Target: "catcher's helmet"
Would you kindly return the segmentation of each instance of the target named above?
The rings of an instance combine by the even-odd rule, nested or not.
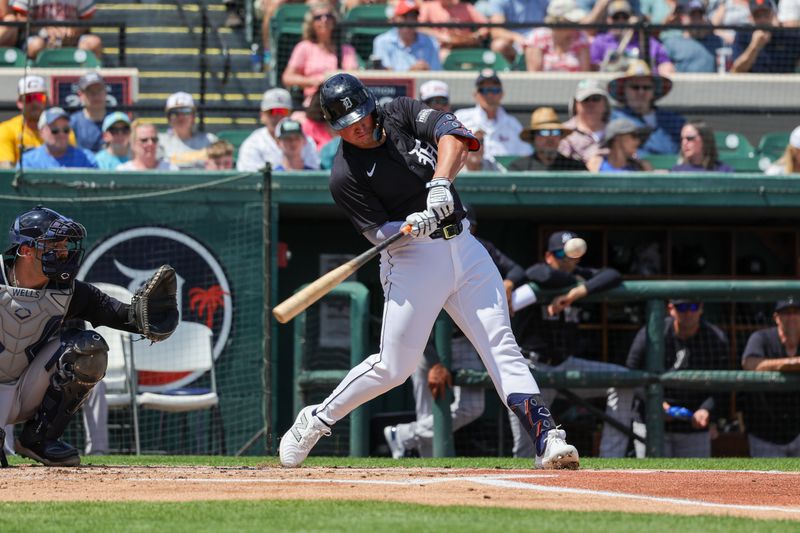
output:
[[[13,222],[9,231],[10,244],[5,253],[17,253],[19,247],[23,245],[32,247],[41,252],[42,271],[49,278],[55,281],[65,283],[73,280],[82,260],[84,252],[82,241],[86,236],[85,228],[81,224],[50,209],[39,206],[18,216]],[[54,243],[66,241],[66,250],[58,250],[54,248]]]
[[[371,91],[355,76],[343,73],[334,75],[326,80],[320,88],[320,103],[324,117],[334,130],[340,130],[360,120],[366,116],[376,111],[377,107],[377,100]]]

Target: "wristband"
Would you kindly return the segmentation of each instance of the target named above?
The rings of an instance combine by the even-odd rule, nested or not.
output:
[[[439,186],[443,186],[449,189],[451,184],[451,181],[445,177],[434,177],[431,181],[426,184],[426,189],[429,189],[433,187]]]

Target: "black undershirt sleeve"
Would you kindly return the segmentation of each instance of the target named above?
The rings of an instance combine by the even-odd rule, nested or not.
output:
[[[77,280],[74,287],[74,294],[66,314],[66,319],[82,319],[90,322],[93,327],[104,326],[134,333],[140,333],[134,325],[127,323],[129,306],[107,295],[94,286]]]

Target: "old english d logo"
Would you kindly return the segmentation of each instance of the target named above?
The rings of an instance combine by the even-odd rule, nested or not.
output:
[[[87,255],[77,277],[88,283],[104,282],[116,285],[132,294],[163,264],[170,264],[176,270],[178,281],[178,302],[181,321],[175,333],[168,340],[153,346],[167,352],[179,350],[180,346],[168,347],[168,343],[179,343],[181,337],[210,339],[210,344],[201,345],[218,360],[228,340],[232,325],[233,313],[233,299],[231,287],[222,266],[211,251],[190,235],[170,228],[144,226],[124,230],[98,242]],[[173,369],[159,369],[159,371],[139,371],[139,384],[144,391],[159,392],[185,386],[197,379],[204,371],[177,371]],[[141,349],[136,345],[146,343],[135,343],[134,349]]]
[[[344,97],[346,98],[341,99],[341,101],[346,111],[353,107],[352,100],[348,97]]]

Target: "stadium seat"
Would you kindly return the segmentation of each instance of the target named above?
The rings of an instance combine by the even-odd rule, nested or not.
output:
[[[511,66],[507,60],[500,54],[485,49],[471,48],[466,48],[462,49],[454,49],[446,58],[442,67],[446,70],[454,71],[465,70],[480,70],[484,68],[491,68],[497,71],[507,71],[511,70]]]
[[[514,155],[510,155],[506,156],[495,156],[494,158],[497,164],[501,166],[507,170],[512,162],[520,158],[520,156]]]
[[[755,154],[755,149],[745,136],[739,133],[726,131],[716,131],[714,133],[717,149],[720,155],[733,155],[741,157],[753,157]]]
[[[0,47],[0,67],[24,67],[26,62],[26,55],[22,50],[11,47]]]
[[[61,48],[59,49],[45,49],[41,51],[35,60],[34,64],[36,67],[81,68],[96,68],[101,66],[100,62],[94,54],[94,53],[76,48]]]
[[[356,50],[358,56],[366,63],[372,54],[374,37],[390,29],[385,27],[352,27],[347,29],[345,42],[350,43]],[[347,12],[344,18],[345,21],[350,22],[367,20],[370,21],[387,21],[387,8],[386,4],[367,4],[354,7]]]
[[[244,141],[253,131],[249,129],[233,129],[231,130],[223,130],[216,133],[216,134],[219,139],[229,141],[234,147],[234,162],[238,157],[238,151]]]
[[[647,161],[652,165],[654,170],[669,170],[677,164],[678,156],[671,154],[652,154],[641,158],[646,161]]]
[[[790,133],[788,132],[770,132],[763,135],[759,141],[758,150],[759,155],[767,158],[771,161],[774,161],[780,158],[783,154],[789,141]]]
[[[279,81],[294,47],[302,38],[302,25],[305,14],[308,10],[308,4],[283,4],[276,11],[270,23],[270,36],[272,43],[272,51],[274,55],[274,67]]]
[[[747,156],[729,155],[721,154],[720,158],[722,162],[727,164],[733,168],[737,173],[742,172],[752,172],[759,173],[765,170],[761,168],[759,158],[754,156]]]

